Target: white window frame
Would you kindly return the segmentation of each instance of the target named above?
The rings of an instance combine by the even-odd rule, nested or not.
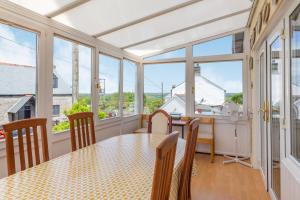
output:
[[[99,64],[97,68],[98,68],[97,70],[98,72],[96,76],[97,76],[97,84],[99,84],[100,78],[99,80],[100,66],[101,61],[99,57],[102,55],[106,56],[119,60],[119,83],[118,81],[119,89],[118,87],[119,93],[119,107],[118,109],[119,115],[115,117],[111,118],[99,119],[98,116],[98,103],[100,99],[99,93],[97,87],[96,90],[97,96],[95,100],[95,101],[97,104],[96,111],[93,113],[95,113],[95,117],[96,124],[102,125],[106,123],[121,122],[121,121],[123,114],[121,106],[123,103],[122,104],[123,96],[123,74],[122,75],[123,69],[122,71],[123,65],[123,57],[121,57],[117,55],[108,54],[105,52],[100,51],[98,54],[98,62]]]
[[[48,140],[50,157],[52,157],[52,144],[58,142],[69,139],[69,130],[67,130],[58,134],[52,134],[52,127],[51,120],[52,122],[53,84],[53,40],[55,35],[58,35],[64,39],[75,41],[81,44],[92,48],[92,78],[91,101],[92,110],[95,114],[95,123],[96,131],[105,126],[106,127],[111,126],[110,121],[100,122],[97,118],[98,103],[97,95],[98,67],[99,60],[98,53],[100,52],[105,53],[111,56],[116,56],[122,60],[125,57],[138,63],[141,63],[141,58],[97,39],[87,34],[86,34],[41,15],[20,6],[18,6],[8,1],[0,1],[0,21],[11,24],[19,28],[27,29],[40,34],[38,35],[37,58],[37,88],[36,92],[37,102],[37,110],[36,117],[46,117],[47,119]],[[0,151],[4,150],[5,146],[3,141],[0,141]],[[122,116],[116,121],[119,122]],[[140,65],[138,68],[140,72]],[[138,80],[140,83],[140,76]],[[136,119],[139,117],[131,118]]]
[[[91,49],[91,89],[90,93],[91,97],[91,112],[94,112],[93,103],[94,99],[93,98],[93,81],[94,55],[95,47],[81,42],[77,40],[76,39],[76,38],[64,33],[60,32],[60,34],[56,33],[58,32],[53,32],[51,39],[52,39],[52,47],[51,45],[52,51],[52,67],[51,65],[52,73],[52,78],[53,76],[54,71],[54,56],[53,58],[54,52],[54,39],[55,37],[69,42],[78,44],[79,45],[84,46]],[[57,134],[64,133],[71,131],[69,129],[61,131],[61,132],[54,133],[52,130],[52,126],[51,124],[51,129],[48,130],[53,134]],[[52,87],[51,95],[51,105],[53,105],[53,89]],[[51,83],[53,87],[53,77],[52,79],[51,82]],[[52,119],[51,117],[51,121],[52,123]],[[72,104],[73,106],[73,101]]]
[[[247,41],[248,35],[244,28],[236,30],[220,34],[210,37],[195,41],[185,44],[174,47],[161,51],[147,55],[142,57],[143,59],[176,50],[184,48],[186,52],[184,57],[167,59],[155,60],[147,61],[149,60],[143,60],[143,64],[157,64],[168,63],[185,62],[186,66],[185,76],[186,88],[186,115],[188,116],[197,117],[201,116],[212,117],[218,119],[226,119],[229,118],[225,116],[213,115],[203,115],[195,114],[194,109],[194,96],[193,92],[194,84],[194,63],[212,62],[233,61],[242,61],[243,65],[243,79],[243,114],[241,120],[248,120],[248,110],[251,103],[249,100],[249,91],[251,90],[250,85],[250,77],[247,75],[251,73],[248,66],[248,57],[246,56],[249,51],[247,47]],[[234,34],[244,32],[244,49],[243,53],[232,54],[224,55],[219,55],[205,56],[193,57],[193,46],[202,43],[225,37]],[[142,112],[144,106],[142,100],[141,104]],[[144,85],[141,86],[144,87]]]
[[[185,65],[185,74],[186,76],[187,68],[186,57],[181,57],[183,58],[164,59],[160,60],[146,61],[144,61],[142,65],[143,66],[142,75],[143,79],[142,86],[143,87],[141,95],[142,96],[141,107],[141,114],[145,113],[144,112],[144,65],[159,64],[165,64],[184,63]],[[188,104],[189,104],[187,100],[186,101],[186,109]],[[190,116],[187,113],[187,109],[186,112],[186,116]],[[188,80],[185,75],[185,83],[187,79]],[[186,92],[186,99],[187,97],[187,90]],[[186,86],[187,88],[187,83]]]
[[[285,19],[284,22],[285,31],[284,32],[285,44],[284,48],[285,52],[285,75],[286,73],[285,80],[285,114],[285,134],[286,150],[285,148],[286,153],[286,157],[283,162],[290,170],[294,173],[295,177],[300,177],[300,163],[291,153],[292,146],[291,143],[291,108],[290,110],[291,102],[291,89],[290,91],[291,85],[291,59],[290,61],[291,56],[290,51],[291,51],[290,46],[291,48],[291,39],[290,35],[291,31],[290,20],[290,16],[294,11],[299,4],[300,6],[300,1],[296,1],[292,3],[291,3],[289,7],[286,11],[286,15],[282,18]]]
[[[139,69],[139,63],[133,60],[126,57],[123,57],[122,62],[123,62],[122,67],[122,96],[124,96],[123,93],[124,93],[123,89],[124,81],[124,60],[130,61],[136,65],[136,74],[134,75],[135,77],[135,107],[135,112],[129,115],[125,116],[123,114],[123,106],[124,102],[122,102],[122,118],[126,118],[134,116],[139,115],[139,108],[138,104],[139,94],[138,96],[139,90],[138,83],[139,75],[138,77],[139,72],[138,67]]]

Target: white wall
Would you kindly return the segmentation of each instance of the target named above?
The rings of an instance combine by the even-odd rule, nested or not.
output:
[[[235,154],[234,131],[234,127],[235,127],[231,122],[224,120],[216,120],[215,129],[215,153],[223,155],[224,154],[230,155],[234,155]],[[250,124],[247,120],[238,122],[237,128],[239,148],[239,155],[249,157],[251,153],[251,139]],[[197,147],[197,151],[200,152],[210,153],[210,146],[206,144],[198,144]],[[201,131],[206,131],[210,128],[209,127],[205,125],[200,125],[199,130],[199,131],[201,135]],[[173,126],[173,130],[175,130],[179,131],[181,137],[181,127],[177,127]],[[185,138],[188,132],[188,129],[186,126],[185,131]]]

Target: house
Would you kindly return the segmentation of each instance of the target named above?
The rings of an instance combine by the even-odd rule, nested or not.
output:
[[[201,69],[200,65],[195,67],[195,88],[201,88],[201,90],[195,90],[195,110],[197,114],[208,114],[212,113],[216,114],[221,112],[221,106],[225,103],[226,90],[220,86],[201,75]],[[172,88],[170,94],[166,98],[166,102],[160,107],[170,113],[173,112],[179,113],[185,116],[185,104],[186,106],[185,90],[186,84],[184,82]]]
[[[1,125],[12,121],[34,117],[36,113],[36,71],[37,71],[35,66],[29,66],[7,63],[0,63],[0,82],[1,80],[0,89],[0,113],[5,113],[4,115],[0,115],[0,123]],[[72,89],[70,85],[69,87],[54,69],[53,78],[53,120],[58,121],[63,120],[64,117],[63,112],[64,108],[69,108],[72,104]]]

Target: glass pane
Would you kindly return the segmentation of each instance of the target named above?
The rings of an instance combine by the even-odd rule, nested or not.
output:
[[[3,138],[3,134],[2,125],[14,121],[34,117],[36,114],[36,94],[37,58],[37,41],[38,37],[36,33],[31,32],[18,28],[3,24],[0,24],[0,78],[1,82],[0,87],[0,138]]]
[[[264,113],[262,112],[260,112],[260,124],[261,142],[261,167],[265,176],[267,175],[266,172],[266,153],[267,155],[266,146],[266,130],[264,117]],[[266,64],[264,52],[260,56],[260,108],[263,109],[264,107],[266,97],[266,93],[265,88],[266,87],[265,82],[265,78],[266,74],[265,71],[266,69],[265,62]]]
[[[300,50],[300,28],[299,30],[300,22],[300,18],[299,14],[300,10],[300,6],[299,5],[291,16],[290,20],[291,26],[291,82],[291,149],[291,153],[300,163],[300,58],[299,54]]]
[[[185,107],[186,103],[185,92],[185,63],[168,63],[166,64],[148,64],[144,65],[144,113],[151,113],[160,108],[172,114],[178,114],[185,115]]]
[[[185,48],[181,48],[183,49],[177,49],[179,50],[172,51],[165,53],[149,57],[148,57],[143,60],[149,61],[158,60],[167,59],[176,58],[180,58],[185,57]]]
[[[271,157],[272,165],[271,163],[272,179],[272,187],[279,200],[280,198],[280,107],[282,87],[281,84],[281,78],[282,74],[281,63],[280,53],[281,49],[280,38],[278,37],[271,45],[270,51],[271,55],[271,93],[271,97],[270,101],[271,109],[270,133],[271,137]]]
[[[240,105],[240,110],[242,113],[243,101],[243,65],[242,61],[229,61],[227,62],[221,62],[199,63],[195,64],[194,68],[195,84],[195,113],[205,115],[221,115],[222,113],[223,104],[226,102],[233,102]]]
[[[119,88],[120,66],[120,60],[112,57],[101,54],[99,56],[99,74],[100,88],[99,92],[100,100],[99,98],[98,118],[101,119],[111,118],[119,116]]]
[[[243,53],[243,49],[244,33],[236,33],[238,34],[231,35],[217,39],[198,44],[193,46],[193,55],[194,57],[201,56],[222,55],[228,54]]]
[[[134,62],[125,59],[124,61],[123,59],[123,115],[126,116],[136,114],[136,104],[137,84],[136,86],[137,80],[137,64]]]
[[[61,132],[69,129],[69,122],[67,118],[67,115],[79,112],[86,112],[91,110],[91,67],[92,65],[91,60],[92,52],[91,48],[66,40],[61,38],[55,37],[54,42],[53,60],[54,64],[53,71],[53,104],[52,111],[53,115],[52,120],[54,134],[55,133]]]

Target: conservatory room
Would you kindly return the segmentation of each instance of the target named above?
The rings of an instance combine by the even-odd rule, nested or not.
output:
[[[0,0],[0,199],[60,199],[147,200],[300,200],[300,120],[300,64],[297,52],[300,58],[300,0],[92,0]]]

